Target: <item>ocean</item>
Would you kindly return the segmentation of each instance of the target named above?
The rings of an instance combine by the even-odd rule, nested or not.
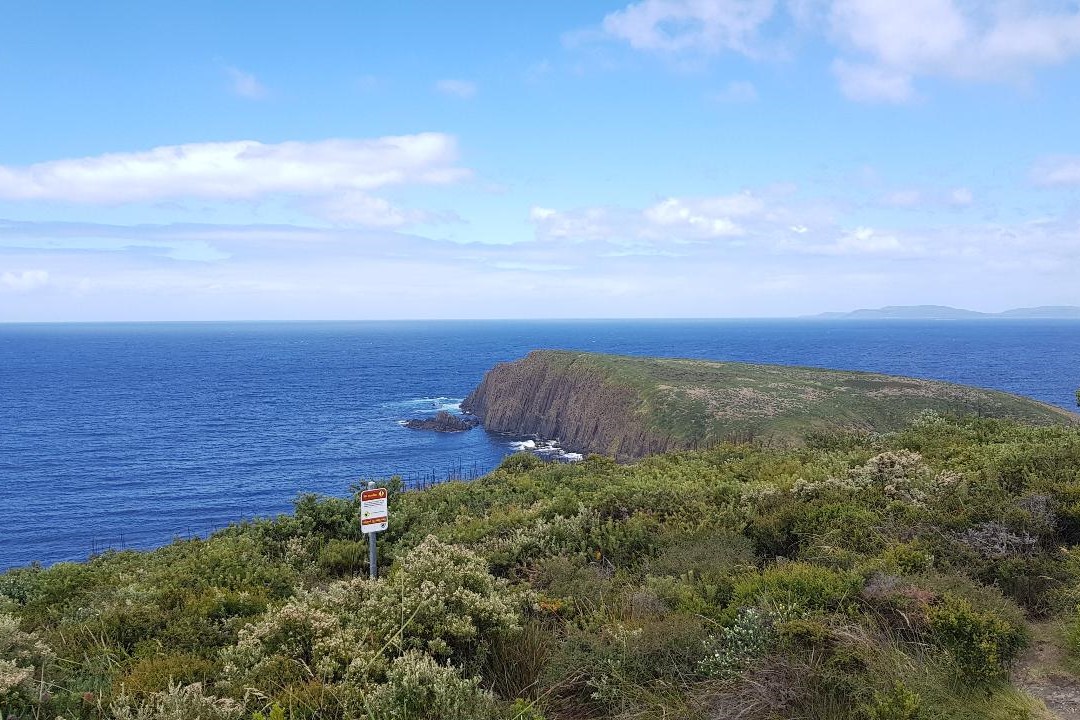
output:
[[[454,435],[406,429],[399,422],[456,406],[493,364],[518,358],[535,348],[563,348],[629,354],[788,364],[871,371],[950,381],[1019,393],[1072,410],[1080,377],[1080,321],[921,321],[728,320],[596,321],[465,322],[0,324],[0,571],[27,563],[83,559],[106,548],[151,548],[176,538],[204,534],[235,521],[287,512],[300,492],[343,495],[358,481],[397,475],[414,482],[486,473],[524,441],[475,430]]]

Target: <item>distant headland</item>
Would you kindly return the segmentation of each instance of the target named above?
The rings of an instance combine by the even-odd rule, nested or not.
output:
[[[568,451],[609,455],[619,460],[633,460],[655,453],[704,448],[727,441],[762,440],[777,445],[798,445],[810,434],[824,432],[884,432],[901,430],[927,410],[943,415],[995,417],[1035,424],[1074,424],[1079,419],[1071,412],[1020,396],[944,382],[869,373],[812,368],[681,359],[620,356],[541,349],[513,362],[496,365],[462,404],[462,409],[480,418],[489,431],[555,440]]]
[[[989,313],[938,305],[915,305],[913,306],[889,306],[873,309],[859,309],[847,312],[826,312],[805,317],[813,319],[936,319],[948,320],[955,319],[1080,319],[1080,306],[1043,306],[1012,309],[996,313]]]

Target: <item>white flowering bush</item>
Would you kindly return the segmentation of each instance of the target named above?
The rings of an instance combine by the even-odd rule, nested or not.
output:
[[[233,700],[204,694],[201,684],[196,683],[188,686],[172,685],[168,690],[154,694],[142,701],[136,701],[132,698],[123,694],[110,704],[109,713],[116,720],[235,720],[244,716],[243,705]]]
[[[22,631],[16,618],[8,613],[0,613],[0,711],[4,710],[6,706],[14,702],[18,695],[31,692],[30,684],[33,678],[41,673],[42,668],[53,656],[52,650],[35,634]]]
[[[586,685],[591,688],[590,699],[609,705],[616,702],[622,695],[621,679],[634,674],[628,666],[636,658],[632,650],[644,634],[641,628],[628,626],[622,623],[616,623],[604,628],[604,633],[607,651],[596,656],[594,666],[590,668]]]
[[[949,471],[935,472],[925,464],[920,454],[906,449],[881,453],[871,458],[863,465],[850,469],[846,475],[841,477],[831,477],[818,481],[796,480],[791,490],[794,495],[809,498],[830,492],[838,492],[844,494],[857,494],[870,490],[882,493],[886,498],[921,507],[945,490],[960,484],[961,476]]]
[[[236,684],[258,687],[274,687],[314,678],[329,682],[339,679],[354,654],[362,647],[334,608],[329,607],[325,593],[312,592],[299,595],[240,631],[237,644],[224,650],[222,656],[225,676]]]
[[[570,516],[557,515],[551,518],[539,518],[529,525],[514,528],[508,532],[485,539],[476,546],[481,554],[505,565],[522,562],[527,559],[536,559],[583,550],[587,544],[588,529],[599,522],[599,515],[594,511],[590,511],[581,506],[578,512]]]
[[[527,597],[489,573],[485,560],[470,550],[429,537],[398,562],[386,578],[375,581],[359,578],[332,583],[328,588],[303,593],[240,631],[237,644],[223,651],[224,675],[234,684],[268,691],[312,678],[325,683],[346,682],[355,689],[379,681],[386,672],[390,660],[409,651],[418,651],[463,666],[475,666],[481,661],[488,638],[520,629],[520,614]]]
[[[775,624],[776,619],[775,615],[757,607],[746,607],[739,610],[734,622],[721,630],[717,636],[706,640],[707,656],[700,661],[699,668],[704,675],[728,679],[737,676],[766,654],[776,638]]]
[[[494,719],[497,714],[497,707],[493,696],[479,688],[479,678],[463,678],[454,666],[440,664],[428,655],[415,651],[409,651],[393,661],[386,673],[386,682],[377,686],[369,693],[362,696],[357,709],[373,720],[444,720],[452,718],[468,718],[472,720]]]

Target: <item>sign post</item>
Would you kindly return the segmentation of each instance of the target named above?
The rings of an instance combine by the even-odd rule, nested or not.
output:
[[[376,488],[374,481],[368,481],[368,489],[361,492],[361,529],[363,533],[368,534],[369,542],[369,566],[371,579],[377,579],[378,575],[376,537],[377,533],[386,530],[388,526],[387,492],[386,488]]]

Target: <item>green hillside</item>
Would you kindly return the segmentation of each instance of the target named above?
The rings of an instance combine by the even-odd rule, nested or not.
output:
[[[1038,424],[1076,422],[1074,414],[1021,396],[944,382],[867,373],[801,367],[587,354],[577,354],[572,361],[599,368],[615,383],[632,386],[643,400],[641,409],[651,425],[697,445],[745,435],[799,438],[814,429],[876,431],[892,431],[907,425],[918,413],[929,410],[944,414],[988,416]]]
[[[807,434],[824,431],[888,432],[903,428],[923,412],[932,411],[944,415],[994,417],[1036,424],[1074,424],[1078,417],[1062,409],[1006,393],[941,382],[868,373],[785,366],[621,356],[545,350],[493,368],[463,406],[479,415],[490,430],[558,439],[571,449],[634,459],[662,450],[705,448],[721,442],[761,439],[784,444],[800,443]]]
[[[110,552],[87,561],[0,574],[0,717],[145,720],[546,718],[833,719],[871,720],[1052,718],[1041,697],[1069,716],[1080,653],[1080,429],[1060,426],[1036,427],[983,418],[951,419],[925,412],[906,430],[878,435],[818,434],[797,448],[749,444],[654,456],[629,466],[596,456],[576,465],[544,464],[531,455],[512,456],[485,478],[408,493],[391,480],[390,529],[379,539],[380,580],[368,580],[357,498],[300,498],[292,515],[235,526],[206,539],[179,542],[152,552]]]

